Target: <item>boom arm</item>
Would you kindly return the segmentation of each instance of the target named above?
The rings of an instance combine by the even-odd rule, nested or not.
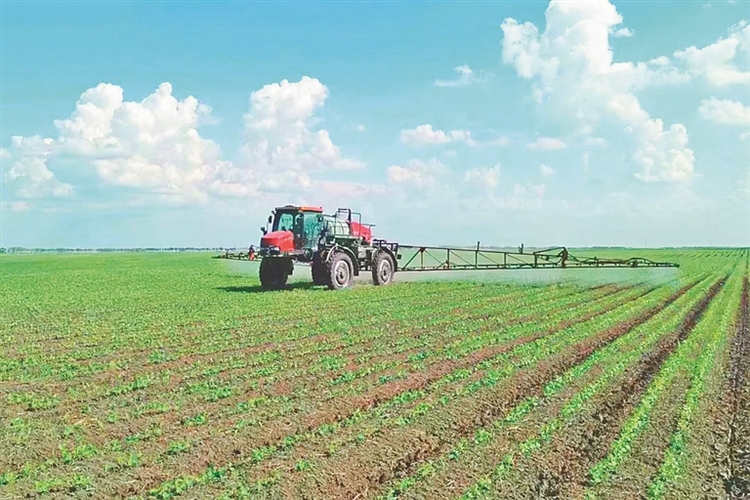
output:
[[[500,269],[549,268],[604,268],[633,267],[680,267],[675,263],[653,261],[639,256],[626,259],[603,259],[596,257],[578,257],[571,255],[565,247],[555,247],[528,253],[483,249],[478,245],[474,248],[440,247],[399,245],[397,250],[415,251],[404,264],[398,266],[399,271],[479,270]]]

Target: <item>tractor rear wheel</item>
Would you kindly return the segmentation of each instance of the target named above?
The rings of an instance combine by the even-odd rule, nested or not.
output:
[[[289,265],[284,258],[265,258],[261,261],[259,274],[261,285],[264,290],[280,290],[284,288],[287,282]]]
[[[332,257],[328,265],[328,270],[326,278],[328,288],[332,290],[339,290],[353,285],[353,264],[349,256],[345,252],[337,251]]]
[[[372,271],[373,285],[384,285],[388,284],[393,280],[394,268],[393,260],[387,252],[381,250],[376,253],[373,260]]]

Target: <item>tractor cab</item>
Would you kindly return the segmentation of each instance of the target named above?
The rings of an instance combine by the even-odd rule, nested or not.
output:
[[[288,205],[281,207],[277,207],[269,217],[268,222],[271,226],[270,233],[267,228],[261,228],[264,234],[261,239],[261,253],[268,255],[278,255],[289,254],[298,255],[307,253],[316,248],[324,221],[321,207],[299,206]]]

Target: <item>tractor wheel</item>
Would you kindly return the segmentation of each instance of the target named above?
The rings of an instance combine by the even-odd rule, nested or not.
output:
[[[326,278],[328,288],[332,290],[339,290],[351,286],[353,283],[353,264],[349,256],[345,252],[336,251],[328,265],[328,270]]]
[[[326,267],[324,263],[317,259],[314,259],[311,265],[312,280],[314,285],[327,285],[327,276]]]
[[[389,254],[384,251],[378,251],[375,255],[372,266],[372,276],[374,285],[387,285],[393,280],[394,268],[393,260]]]
[[[288,276],[288,266],[284,259],[278,258],[265,258],[261,261],[259,274],[261,285],[264,290],[280,290],[284,288],[286,284]]]

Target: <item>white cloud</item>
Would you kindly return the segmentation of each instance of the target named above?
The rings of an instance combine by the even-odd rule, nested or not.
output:
[[[12,212],[22,212],[27,211],[31,208],[31,204],[29,202],[21,201],[12,201],[7,203],[9,207]]]
[[[328,95],[328,89],[317,79],[304,76],[300,81],[291,83],[287,80],[267,85],[251,94],[251,109],[245,116],[246,133],[248,140],[243,149],[247,162],[247,167],[260,174],[274,175],[280,172],[308,172],[331,169],[346,170],[363,168],[365,165],[361,162],[343,157],[338,147],[334,145],[327,130],[323,129],[314,130],[315,123],[314,114],[323,104]]]
[[[14,157],[20,158],[9,173],[13,177],[24,171],[33,179],[43,179],[44,190],[37,181],[33,192],[41,195],[50,194],[57,195],[70,194],[73,187],[58,182],[46,168],[47,157],[70,157],[90,165],[106,183],[143,189],[153,192],[159,196],[193,200],[206,198],[201,188],[211,176],[223,167],[219,159],[219,148],[214,142],[200,137],[196,128],[210,113],[210,107],[200,104],[193,96],[181,101],[173,97],[170,83],[162,83],[155,92],[139,102],[124,102],[122,88],[113,84],[102,83],[83,93],[76,104],[76,108],[69,119],[53,121],[59,133],[57,140],[45,139],[43,145],[40,138],[18,138],[13,145]],[[20,195],[29,196],[29,189],[24,187],[19,190]],[[35,145],[31,148],[22,146],[30,142]]]
[[[744,20],[730,28],[728,36],[700,49],[694,46],[675,52],[674,57],[685,64],[689,75],[703,77],[711,86],[722,87],[735,84],[742,85],[750,83],[750,71],[739,70],[734,62],[740,53],[750,55],[750,25]]]
[[[366,132],[367,130],[366,126],[362,124],[358,124],[356,127],[356,130],[360,132]]]
[[[14,162],[5,177],[20,185],[18,194],[24,197],[72,194],[72,187],[57,180],[47,166],[48,159],[59,157],[73,159],[92,167],[105,183],[130,187],[154,195],[151,199],[174,202],[203,202],[211,195],[244,197],[257,195],[259,191],[309,190],[314,187],[311,173],[331,169],[358,169],[364,166],[361,162],[344,157],[326,129],[316,129],[315,111],[323,105],[329,90],[316,79],[304,76],[299,82],[290,83],[286,80],[266,86],[251,94],[249,111],[245,116],[246,142],[243,146],[244,162],[236,165],[223,159],[218,143],[200,136],[198,129],[200,125],[211,121],[211,108],[190,95],[182,101],[173,96],[171,83],[162,83],[155,92],[139,102],[124,101],[122,88],[114,84],[102,83],[82,94],[70,118],[53,122],[60,133],[57,139],[14,138],[9,152],[3,152],[3,158],[12,154]]]
[[[588,137],[584,140],[584,144],[587,146],[591,146],[604,147],[607,143],[607,142],[604,138],[600,137]]]
[[[669,58],[665,56],[660,56],[658,57],[653,59],[649,61],[648,60],[648,64],[659,66],[665,66],[669,64],[670,62]]]
[[[510,192],[506,193],[499,201],[500,207],[509,209],[520,210],[538,209],[542,208],[542,204],[546,191],[546,186],[542,184],[536,185],[525,186],[518,184],[514,184]]]
[[[508,146],[512,143],[511,142],[510,138],[506,136],[500,136],[500,137],[493,139],[488,142],[491,145],[504,146]]]
[[[621,37],[631,37],[635,34],[634,33],[633,31],[625,27],[624,27],[617,30],[613,33],[613,36],[618,38]]]
[[[544,164],[543,163],[540,167],[540,172],[542,176],[548,177],[554,175],[555,172],[554,169]]]
[[[320,181],[318,185],[322,193],[332,199],[340,200],[344,198],[352,198],[360,200],[373,195],[384,194],[386,191],[386,187],[382,185],[361,183],[344,181]]]
[[[453,142],[463,142],[470,146],[474,146],[478,144],[473,140],[469,131],[461,130],[454,130],[450,132],[450,137]]]
[[[454,130],[447,133],[438,129],[433,129],[432,124],[422,124],[413,129],[403,129],[400,134],[400,139],[402,143],[412,146],[416,146],[428,144],[443,144],[453,142],[464,142],[468,145],[473,146],[477,143],[472,139],[469,131],[461,130]]]
[[[702,117],[707,120],[720,124],[750,127],[750,106],[745,106],[740,102],[736,102],[729,100],[720,100],[712,96],[710,99],[703,99],[698,110]]]
[[[486,188],[492,190],[498,186],[501,173],[499,162],[490,168],[481,168],[471,169],[465,172],[463,181],[468,184]]]
[[[441,144],[451,142],[451,137],[441,130],[434,130],[431,124],[418,125],[415,129],[405,129],[401,131],[400,136],[401,142],[409,145],[432,144]]]
[[[503,22],[503,61],[514,66],[520,77],[534,80],[533,93],[539,103],[577,128],[587,127],[592,130],[602,120],[616,120],[634,141],[633,156],[640,168],[635,176],[643,180],[677,181],[689,179],[693,172],[693,153],[687,146],[687,135],[682,125],[676,124],[664,131],[662,120],[652,118],[641,107],[639,102],[632,92],[650,85],[685,81],[685,77],[663,63],[663,59],[655,59],[652,70],[646,63],[614,62],[608,38],[615,34],[622,18],[613,5],[607,1],[589,2],[568,2],[552,0],[545,14],[547,27],[541,35],[534,24],[528,22],[521,24],[510,17]]]
[[[540,137],[535,141],[527,144],[527,148],[534,150],[548,151],[551,150],[558,150],[566,148],[567,144],[563,141],[559,139],[546,137]]]
[[[10,159],[11,168],[5,172],[4,178],[12,184],[18,186],[17,194],[23,198],[56,197],[66,197],[72,195],[74,190],[70,184],[61,182],[47,166],[48,158],[54,147],[54,140],[36,135],[31,137],[12,136],[11,141],[11,152],[6,151],[3,155],[4,159]]]
[[[484,80],[478,77],[468,65],[463,65],[453,68],[460,76],[455,80],[443,80],[437,79],[434,81],[434,85],[440,87],[460,87],[467,86],[473,83],[483,82]]]
[[[445,174],[447,170],[445,166],[440,161],[433,158],[426,163],[418,159],[411,159],[405,166],[397,165],[392,165],[387,168],[387,178],[390,184],[410,185],[419,188],[432,187],[437,185],[438,178]]]

